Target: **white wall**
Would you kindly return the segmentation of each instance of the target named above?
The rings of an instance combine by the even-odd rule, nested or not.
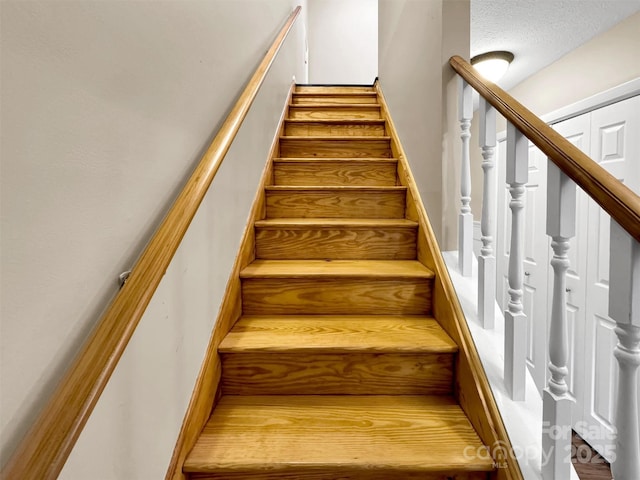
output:
[[[640,43],[640,13],[635,13],[609,30],[597,36],[514,87],[509,93],[532,112],[540,116],[631,80],[640,77],[640,55],[637,47]],[[482,174],[480,148],[472,148],[472,197],[471,206],[475,218],[480,218],[482,202]],[[477,117],[473,119],[471,146],[477,147]],[[497,131],[506,130],[506,123],[503,117],[498,114]]]
[[[117,274],[130,268],[283,23],[298,0],[264,0],[164,2],[149,1],[70,2],[45,0],[41,2],[0,1],[1,31],[1,283],[0,368],[1,394],[0,425],[3,464],[31,423],[82,342],[117,289]],[[292,76],[303,78],[302,28],[299,23],[288,39],[207,196],[65,468],[61,479],[146,479],[163,477],[193,388],[250,207]]]
[[[323,84],[372,84],[378,73],[378,0],[308,0],[309,12],[308,16],[309,28],[309,82]]]
[[[457,118],[454,74],[448,63],[450,56],[456,54],[469,58],[469,2],[465,0],[454,1],[434,0],[379,0],[379,74],[380,82],[435,233],[442,247],[451,249],[455,243],[457,217],[455,215],[456,197],[455,192],[459,190],[459,176],[457,163],[452,161],[460,148]]]
[[[640,54],[637,47],[640,43],[640,13],[636,13],[612,28],[589,41],[511,89],[509,93],[539,116],[623,83],[632,79],[640,77]],[[504,123],[499,124],[499,131],[506,128]]]

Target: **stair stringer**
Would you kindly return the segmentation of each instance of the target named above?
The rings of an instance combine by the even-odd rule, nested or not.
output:
[[[236,258],[229,276],[218,314],[196,382],[164,480],[188,480],[188,476],[182,471],[185,459],[193,447],[220,397],[222,366],[218,348],[220,343],[233,327],[242,314],[242,305],[240,272],[255,259],[255,222],[266,217],[265,187],[273,184],[274,170],[272,159],[278,156],[280,138],[284,133],[285,122],[296,85],[292,81],[278,124],[254,198]]]
[[[399,139],[380,85],[377,79],[374,86],[378,94],[381,111],[391,143],[393,157],[398,159],[398,180],[400,185],[407,187],[406,218],[418,223],[418,261],[436,273],[433,294],[433,314],[438,322],[459,347],[455,366],[456,376],[455,397],[483,442],[488,447],[497,468],[489,474],[494,480],[524,480],[505,427],[461,307],[423,204],[406,156]]]

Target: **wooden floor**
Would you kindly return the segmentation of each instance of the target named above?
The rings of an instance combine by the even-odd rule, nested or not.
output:
[[[609,463],[587,444],[578,434],[574,432],[572,440],[572,461],[580,480],[612,480],[612,475],[610,469]]]

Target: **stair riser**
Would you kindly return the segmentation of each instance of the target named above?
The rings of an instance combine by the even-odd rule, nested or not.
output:
[[[385,136],[385,131],[384,124],[351,124],[308,122],[285,122],[285,135],[292,136]]]
[[[320,103],[333,104],[341,103],[350,104],[377,104],[378,102],[376,93],[366,94],[351,94],[353,95],[345,94],[324,95],[304,94],[302,95],[293,93],[292,104],[322,104]]]
[[[356,186],[396,186],[396,162],[383,163],[362,161],[358,163],[354,162],[311,161],[307,163],[295,162],[296,163],[278,162],[274,163],[274,181],[276,185],[307,186],[322,186],[347,185]]]
[[[233,395],[262,395],[285,394],[299,395],[316,394],[356,395],[452,395],[453,375],[453,354],[366,354],[360,353],[328,354],[280,353],[267,353],[223,354],[223,393]]]
[[[392,157],[390,141],[391,140],[373,137],[365,139],[349,139],[329,137],[320,139],[308,138],[292,138],[284,137],[280,139],[280,157],[285,158],[289,157],[296,158],[388,158]]]
[[[410,260],[416,258],[416,228],[392,228],[388,227],[377,229],[306,228],[292,229],[268,229],[256,228],[256,257],[262,259],[282,260],[289,259],[368,259],[391,260]]]
[[[337,218],[404,218],[405,208],[405,192],[401,190],[387,192],[373,191],[369,192],[355,191],[301,191],[266,191],[266,212],[268,218],[305,218],[314,217]]]
[[[295,87],[295,93],[335,93],[340,94],[347,93],[352,93],[375,92],[374,87],[370,86],[307,86],[299,85]]]
[[[288,118],[297,119],[319,120],[332,119],[381,119],[380,107],[373,105],[370,107],[357,107],[348,105],[337,107],[316,107],[300,105],[293,105],[289,107]]]
[[[428,279],[323,279],[291,278],[263,279],[243,279],[242,284],[243,314],[247,315],[296,314],[354,314],[431,315],[431,292],[433,281]]]

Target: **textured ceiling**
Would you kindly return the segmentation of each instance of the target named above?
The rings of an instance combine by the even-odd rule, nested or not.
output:
[[[640,0],[471,0],[471,56],[494,50],[508,50],[515,54],[515,58],[506,75],[499,83],[505,90],[511,88],[532,74],[543,68],[600,33],[606,31],[625,18],[640,10]],[[640,45],[630,46],[628,48],[640,48]]]

